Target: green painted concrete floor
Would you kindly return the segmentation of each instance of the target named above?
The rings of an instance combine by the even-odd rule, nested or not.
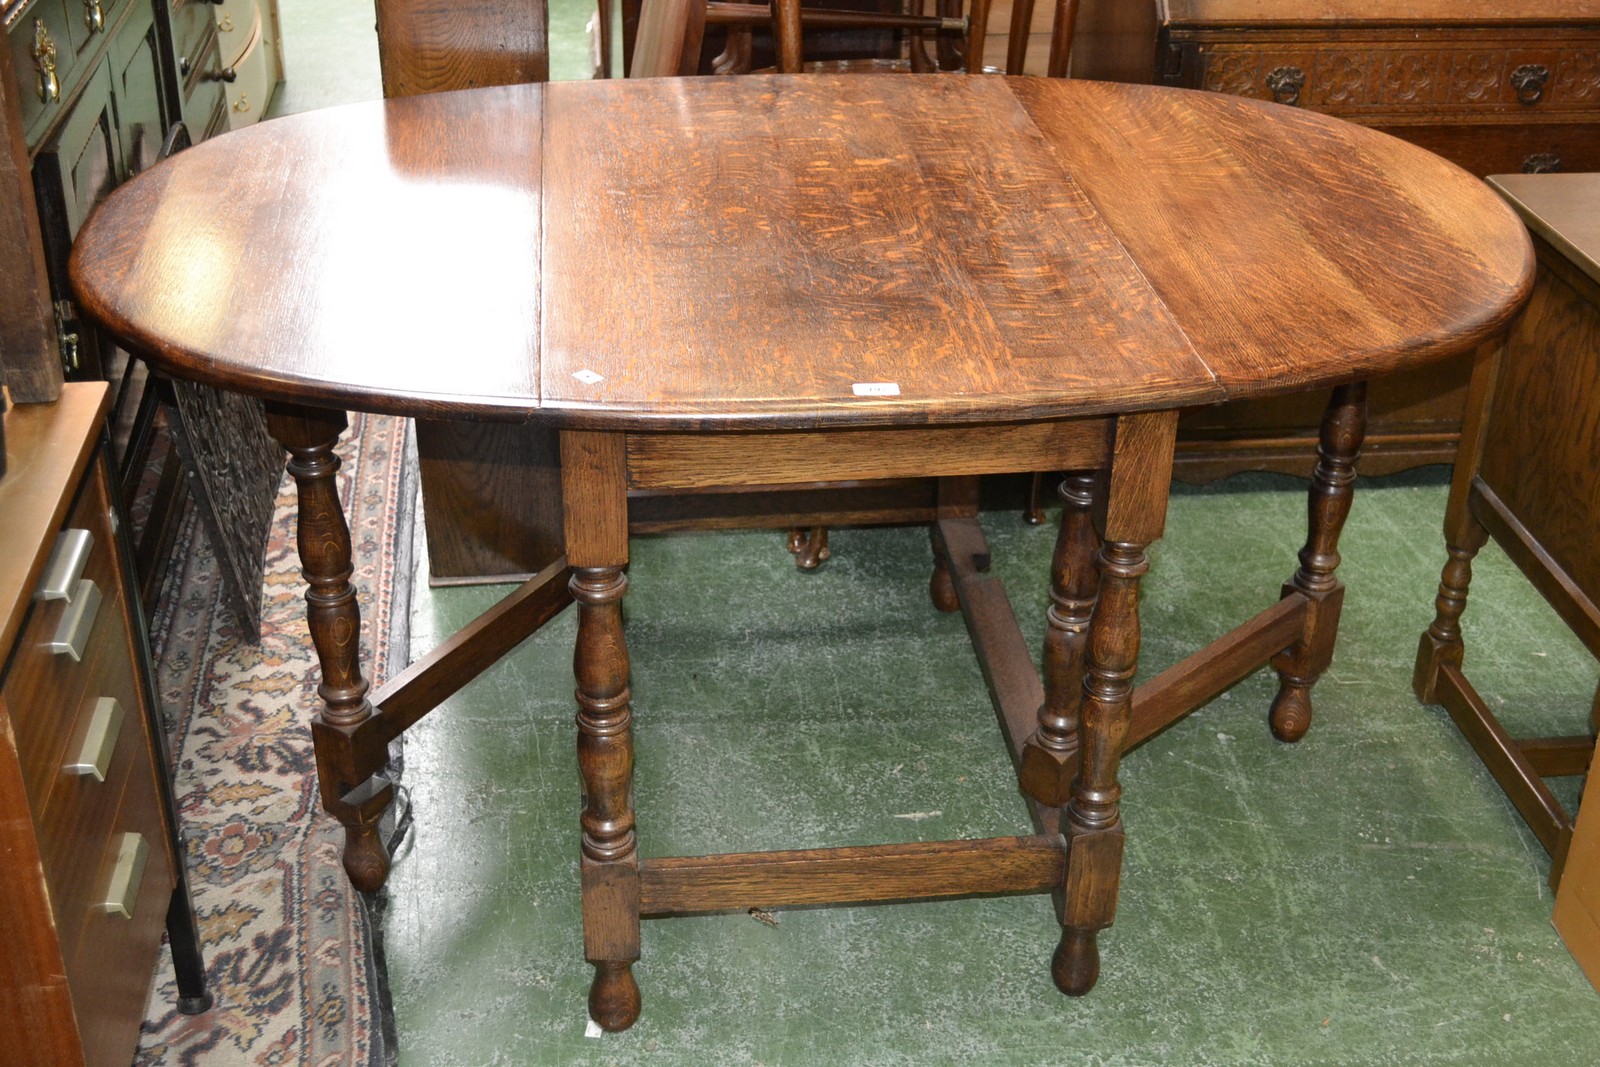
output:
[[[567,614],[408,735],[407,772],[416,812],[415,837],[394,870],[386,935],[403,1064],[606,1064],[1593,1064],[1600,1061],[1600,1002],[1549,925],[1548,860],[1440,709],[1417,706],[1408,683],[1417,637],[1428,623],[1440,563],[1443,470],[1362,484],[1344,543],[1347,601],[1337,662],[1316,690],[1316,725],[1296,747],[1272,741],[1264,720],[1274,681],[1261,672],[1128,757],[1123,772],[1128,849],[1117,925],[1104,935],[1100,985],[1082,1001],[1060,997],[1046,972],[1056,933],[1049,898],[1035,896],[877,907],[777,911],[775,927],[741,914],[644,924],[641,1021],[627,1034],[585,1038],[584,998],[591,970],[581,960],[570,659],[574,620]],[[798,574],[774,533],[638,538],[626,605],[635,684],[640,842],[644,856],[1030,833],[961,622],[928,606],[926,533],[898,529],[835,532],[834,557],[819,574]],[[1303,535],[1304,487],[1293,479],[1255,475],[1179,492],[1144,588],[1145,677],[1274,600]],[[1514,729],[1581,730],[1596,685],[1596,665],[1491,546],[1480,563],[1467,622],[1471,673]],[[1038,647],[1052,534],[1001,511],[984,523],[1025,630]],[[488,604],[498,589],[418,590],[412,639],[424,649]]]
[[[1057,927],[1045,896],[889,906],[777,911],[775,926],[742,914],[646,922],[640,965],[644,1016],[624,1035],[584,1036],[589,968],[581,958],[570,658],[574,619],[568,613],[408,734],[406,768],[416,823],[393,871],[385,932],[402,1064],[880,1065],[1394,1064],[1585,1065],[1600,1063],[1600,1002],[1549,925],[1548,860],[1440,709],[1417,706],[1408,683],[1417,637],[1427,624],[1440,565],[1444,469],[1362,483],[1343,545],[1348,592],[1337,662],[1316,689],[1317,722],[1299,746],[1275,743],[1264,725],[1273,680],[1260,673],[1127,757],[1123,772],[1128,849],[1117,925],[1103,936],[1104,974],[1089,998],[1067,1001],[1047,977]],[[774,533],[649,537],[636,541],[627,609],[637,711],[639,840],[645,856],[1030,832],[961,622],[928,606],[926,533],[897,529],[835,532],[834,557],[819,574],[797,574]],[[1174,495],[1168,530],[1144,584],[1144,678],[1275,599],[1303,536],[1304,483],[1252,474]],[[1515,732],[1579,732],[1597,684],[1595,664],[1492,545],[1481,557],[1466,623],[1469,674]],[[281,0],[290,81],[274,105],[279,113],[379,96],[370,0]],[[1041,635],[1051,534],[1002,511],[986,518],[997,564],[1034,646]],[[429,590],[418,575],[413,649],[424,650],[490,603],[504,588]],[[556,76],[582,76],[588,4],[560,0],[552,14]]]

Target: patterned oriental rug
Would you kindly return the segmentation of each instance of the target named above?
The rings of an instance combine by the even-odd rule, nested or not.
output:
[[[316,701],[316,659],[308,634],[294,535],[295,488],[286,476],[280,488],[267,549],[260,645],[244,641],[227,608],[216,559],[191,507],[150,629],[159,691],[167,717],[181,829],[215,1007],[199,1017],[177,1014],[170,955],[162,950],[135,1066],[203,1067],[377,1067],[392,1053],[380,1006],[386,1003],[375,903],[353,890],[340,865],[342,830],[320,807],[308,720]],[[354,414],[341,447],[340,489],[351,530],[361,599],[363,666],[375,683],[405,664],[416,478],[404,420]]]

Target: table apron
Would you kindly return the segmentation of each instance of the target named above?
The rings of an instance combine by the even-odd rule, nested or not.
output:
[[[691,489],[746,485],[782,485],[815,481],[821,471],[831,480],[879,479],[918,476],[961,476],[1043,470],[1103,468],[1110,459],[1115,419],[1098,417],[1028,423],[937,428],[756,433],[628,433],[626,446],[629,489]]]

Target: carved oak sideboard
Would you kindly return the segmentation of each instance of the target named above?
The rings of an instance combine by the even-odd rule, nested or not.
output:
[[[1254,97],[1329,113],[1391,133],[1451,159],[1474,173],[1600,170],[1600,0],[1082,0],[1072,68],[1074,76],[1173,85]],[[1294,404],[1228,404],[1192,413],[1183,422],[1178,476],[1200,481],[1244,468],[1309,472],[1321,399],[1308,397]],[[1453,459],[1465,395],[1467,360],[1374,383],[1364,471],[1378,473]]]

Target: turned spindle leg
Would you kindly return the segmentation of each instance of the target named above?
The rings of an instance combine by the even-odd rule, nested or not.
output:
[[[1091,619],[1098,590],[1096,555],[1100,543],[1091,518],[1095,481],[1094,473],[1072,472],[1062,480],[1057,491],[1063,506],[1053,559],[1049,606],[1042,661],[1045,698],[1038,712],[1038,727],[1024,745],[1020,771],[1022,789],[1040,803],[1055,808],[1067,803],[1078,760],[1080,710],[1083,702],[1084,664]]]
[[[354,730],[373,715],[367,696],[369,684],[360,670],[360,615],[353,575],[351,542],[335,479],[341,462],[332,450],[347,423],[343,412],[268,404],[268,428],[290,454],[288,468],[298,489],[297,547],[307,588],[308,627],[318,658],[321,678],[318,689],[324,705],[312,724],[323,807],[339,819],[345,830],[343,865],[355,888],[372,893],[384,885],[391,862],[377,825],[392,799],[393,785],[361,770],[362,761],[352,741]]]
[[[633,755],[629,656],[623,628],[622,602],[628,584],[625,569],[628,561],[625,440],[622,434],[567,431],[560,437],[567,555],[574,572],[569,587],[578,610],[578,631],[573,658],[577,708],[577,757],[583,789],[580,856],[585,957],[596,969],[589,996],[589,1016],[603,1029],[620,1032],[633,1024],[641,1012],[641,996],[631,966],[640,956],[640,890],[632,791]]]
[[[1360,382],[1335,388],[1321,423],[1318,458],[1308,495],[1308,538],[1299,554],[1300,566],[1292,580],[1283,587],[1283,596],[1300,595],[1309,601],[1305,627],[1298,642],[1271,660],[1280,677],[1279,690],[1271,706],[1269,721],[1273,733],[1280,741],[1293,742],[1303,738],[1311,723],[1310,689],[1331,662],[1344,589],[1334,574],[1340,561],[1337,544],[1353,498],[1357,459],[1364,436],[1366,417],[1366,383]]]
[[[1066,995],[1083,996],[1095,985],[1099,972],[1098,932],[1114,922],[1124,844],[1117,773],[1130,722],[1132,690],[1140,643],[1139,580],[1149,567],[1146,549],[1163,531],[1174,454],[1177,413],[1157,412],[1118,418],[1098,553],[1098,598],[1092,610],[1083,678],[1079,764],[1060,823],[1067,842],[1061,941],[1052,958],[1052,978]],[[1080,474],[1069,479],[1064,494],[1070,510],[1087,509],[1087,484]],[[1081,553],[1083,535],[1074,522],[1067,539],[1077,545],[1064,554],[1069,558]],[[1064,584],[1086,591],[1086,579],[1071,579]]]
[[[1438,669],[1448,663],[1460,668],[1464,657],[1464,646],[1459,623],[1466,606],[1474,557],[1487,541],[1488,532],[1475,522],[1465,531],[1460,544],[1447,543],[1447,560],[1442,571],[1435,603],[1436,616],[1421,638],[1413,678],[1413,690],[1423,703],[1435,703]]]
[[[627,581],[621,567],[577,568],[569,585],[580,614],[573,670],[577,681],[578,761],[586,800],[580,817],[586,954],[597,970],[589,995],[589,1015],[604,1029],[616,1031],[632,1026],[640,1013],[640,993],[630,967],[638,957],[636,843],[631,796],[633,760],[628,656],[622,628],[621,604]],[[609,913],[618,894],[632,898],[633,922]]]
[[[1144,544],[1107,542],[1099,552],[1101,591],[1094,619],[1084,683],[1081,764],[1064,814],[1063,829],[1068,837],[1068,863],[1062,938],[1052,960],[1052,976],[1058,988],[1068,995],[1082,996],[1093,987],[1099,975],[1098,931],[1112,924],[1119,883],[1124,837],[1120,816],[1117,772],[1128,725],[1140,637],[1138,614],[1138,580],[1149,568]]]

